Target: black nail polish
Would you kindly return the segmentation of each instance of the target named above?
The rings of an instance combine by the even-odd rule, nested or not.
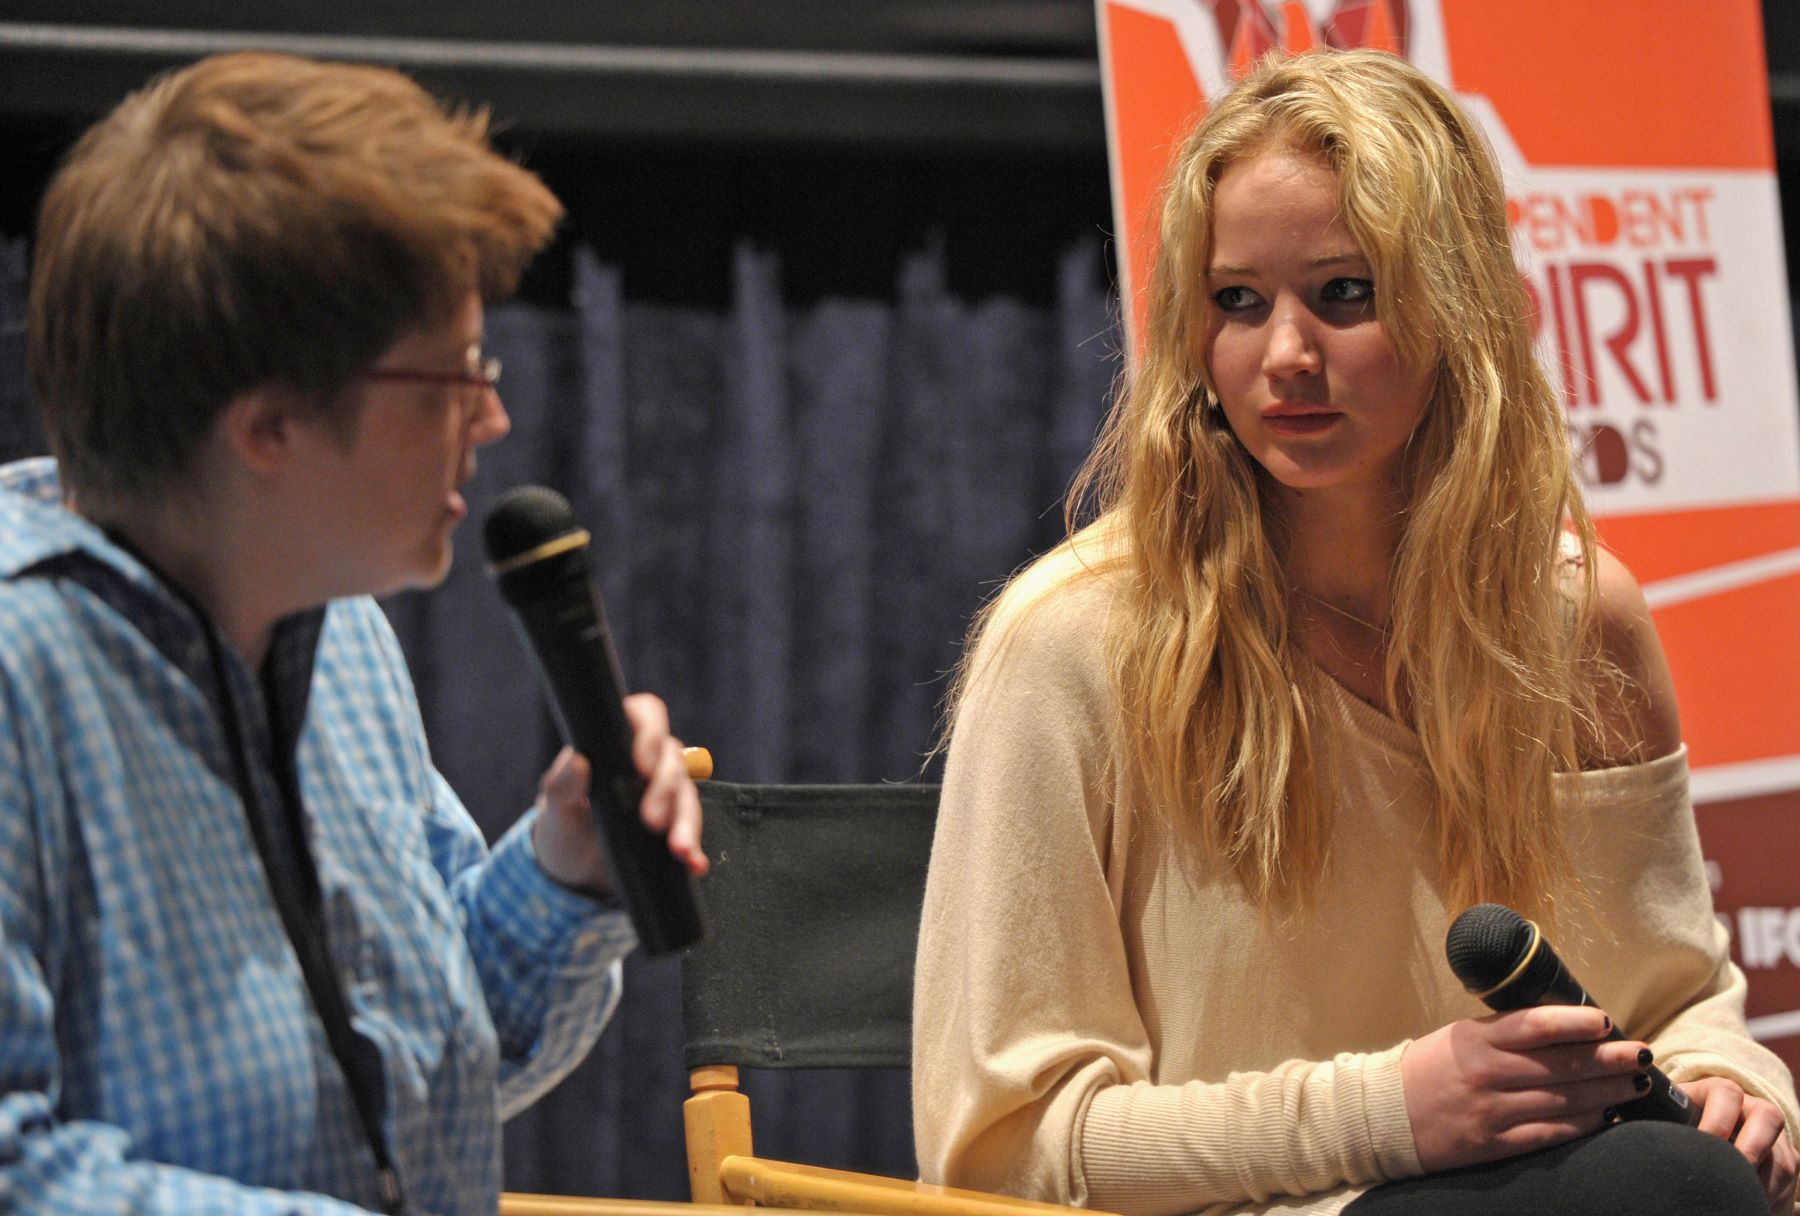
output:
[[[1608,1107],[1602,1113],[1603,1125],[1609,1126],[1619,1122],[1619,1115],[1616,1107]]]
[[[1633,1076],[1633,1084],[1635,1089],[1640,1093],[1647,1092],[1651,1086],[1651,1081],[1648,1075],[1640,1073]]]
[[[1649,1048],[1645,1047],[1638,1052],[1637,1061],[1640,1067],[1647,1067],[1651,1065],[1654,1059],[1654,1054]]]
[[[1603,1015],[1603,1030],[1609,1034],[1613,1028],[1613,1024],[1610,1016]]]

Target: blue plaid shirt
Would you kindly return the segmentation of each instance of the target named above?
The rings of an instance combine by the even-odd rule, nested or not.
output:
[[[413,1209],[445,1216],[493,1212],[500,1183],[499,1121],[544,1092],[588,1051],[618,998],[618,960],[634,943],[626,917],[554,885],[535,863],[526,816],[489,852],[477,827],[430,762],[405,662],[377,605],[350,599],[281,623],[262,679],[222,646],[230,697],[222,696],[204,624],[138,562],[85,520],[60,506],[53,463],[35,460],[0,469],[0,1213],[335,1214],[380,1206],[373,1158],[281,921],[238,794],[222,701],[234,703],[250,774],[264,808],[284,805],[273,761],[283,747],[293,759],[335,964],[356,1030],[379,1049],[385,1079],[387,1137]]]

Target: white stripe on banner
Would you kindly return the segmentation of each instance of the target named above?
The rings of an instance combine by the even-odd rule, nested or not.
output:
[[[1800,1010],[1746,1019],[1747,1026],[1753,1038],[1762,1041],[1766,1041],[1800,1035]]]
[[[1653,610],[1800,573],[1800,547],[1762,555],[1648,583],[1643,586],[1644,597]],[[1800,788],[1800,754],[1697,769],[1690,775],[1694,802],[1698,803],[1750,797]]]
[[[1662,608],[1800,572],[1800,547],[1767,554],[1645,584],[1642,590],[1651,609]]]
[[[1791,755],[1732,764],[1718,765],[1695,769],[1689,777],[1693,800],[1696,804],[1758,796],[1800,788],[1800,755]]]

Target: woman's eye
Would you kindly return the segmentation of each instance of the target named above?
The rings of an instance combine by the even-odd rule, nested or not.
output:
[[[1343,277],[1330,280],[1325,286],[1323,294],[1325,300],[1332,303],[1362,303],[1373,299],[1375,290],[1373,281],[1369,279]]]
[[[1215,292],[1214,301],[1221,311],[1228,312],[1239,311],[1253,306],[1260,301],[1250,288],[1239,286],[1231,286]]]

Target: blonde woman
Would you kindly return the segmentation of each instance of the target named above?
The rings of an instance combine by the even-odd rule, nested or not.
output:
[[[1643,598],[1628,572],[1597,546],[1570,470],[1559,403],[1536,362],[1492,154],[1452,99],[1397,57],[1355,51],[1268,62],[1211,110],[1180,152],[1166,195],[1143,354],[1076,492],[1099,516],[1013,581],[982,621],[958,682],[943,803],[922,925],[915,1013],[915,1124],[924,1177],[1128,1213],[1321,1212],[1790,1212],[1794,1203],[1796,1098],[1786,1068],[1745,1032],[1742,976],[1729,961],[1702,870],[1670,677]],[[1549,1007],[1494,1016],[1459,987],[1442,958],[1449,919],[1478,900],[1505,901],[1541,923],[1604,1008]],[[1613,1122],[1613,1109],[1641,1094],[1652,1059],[1703,1109],[1700,1127]]]

